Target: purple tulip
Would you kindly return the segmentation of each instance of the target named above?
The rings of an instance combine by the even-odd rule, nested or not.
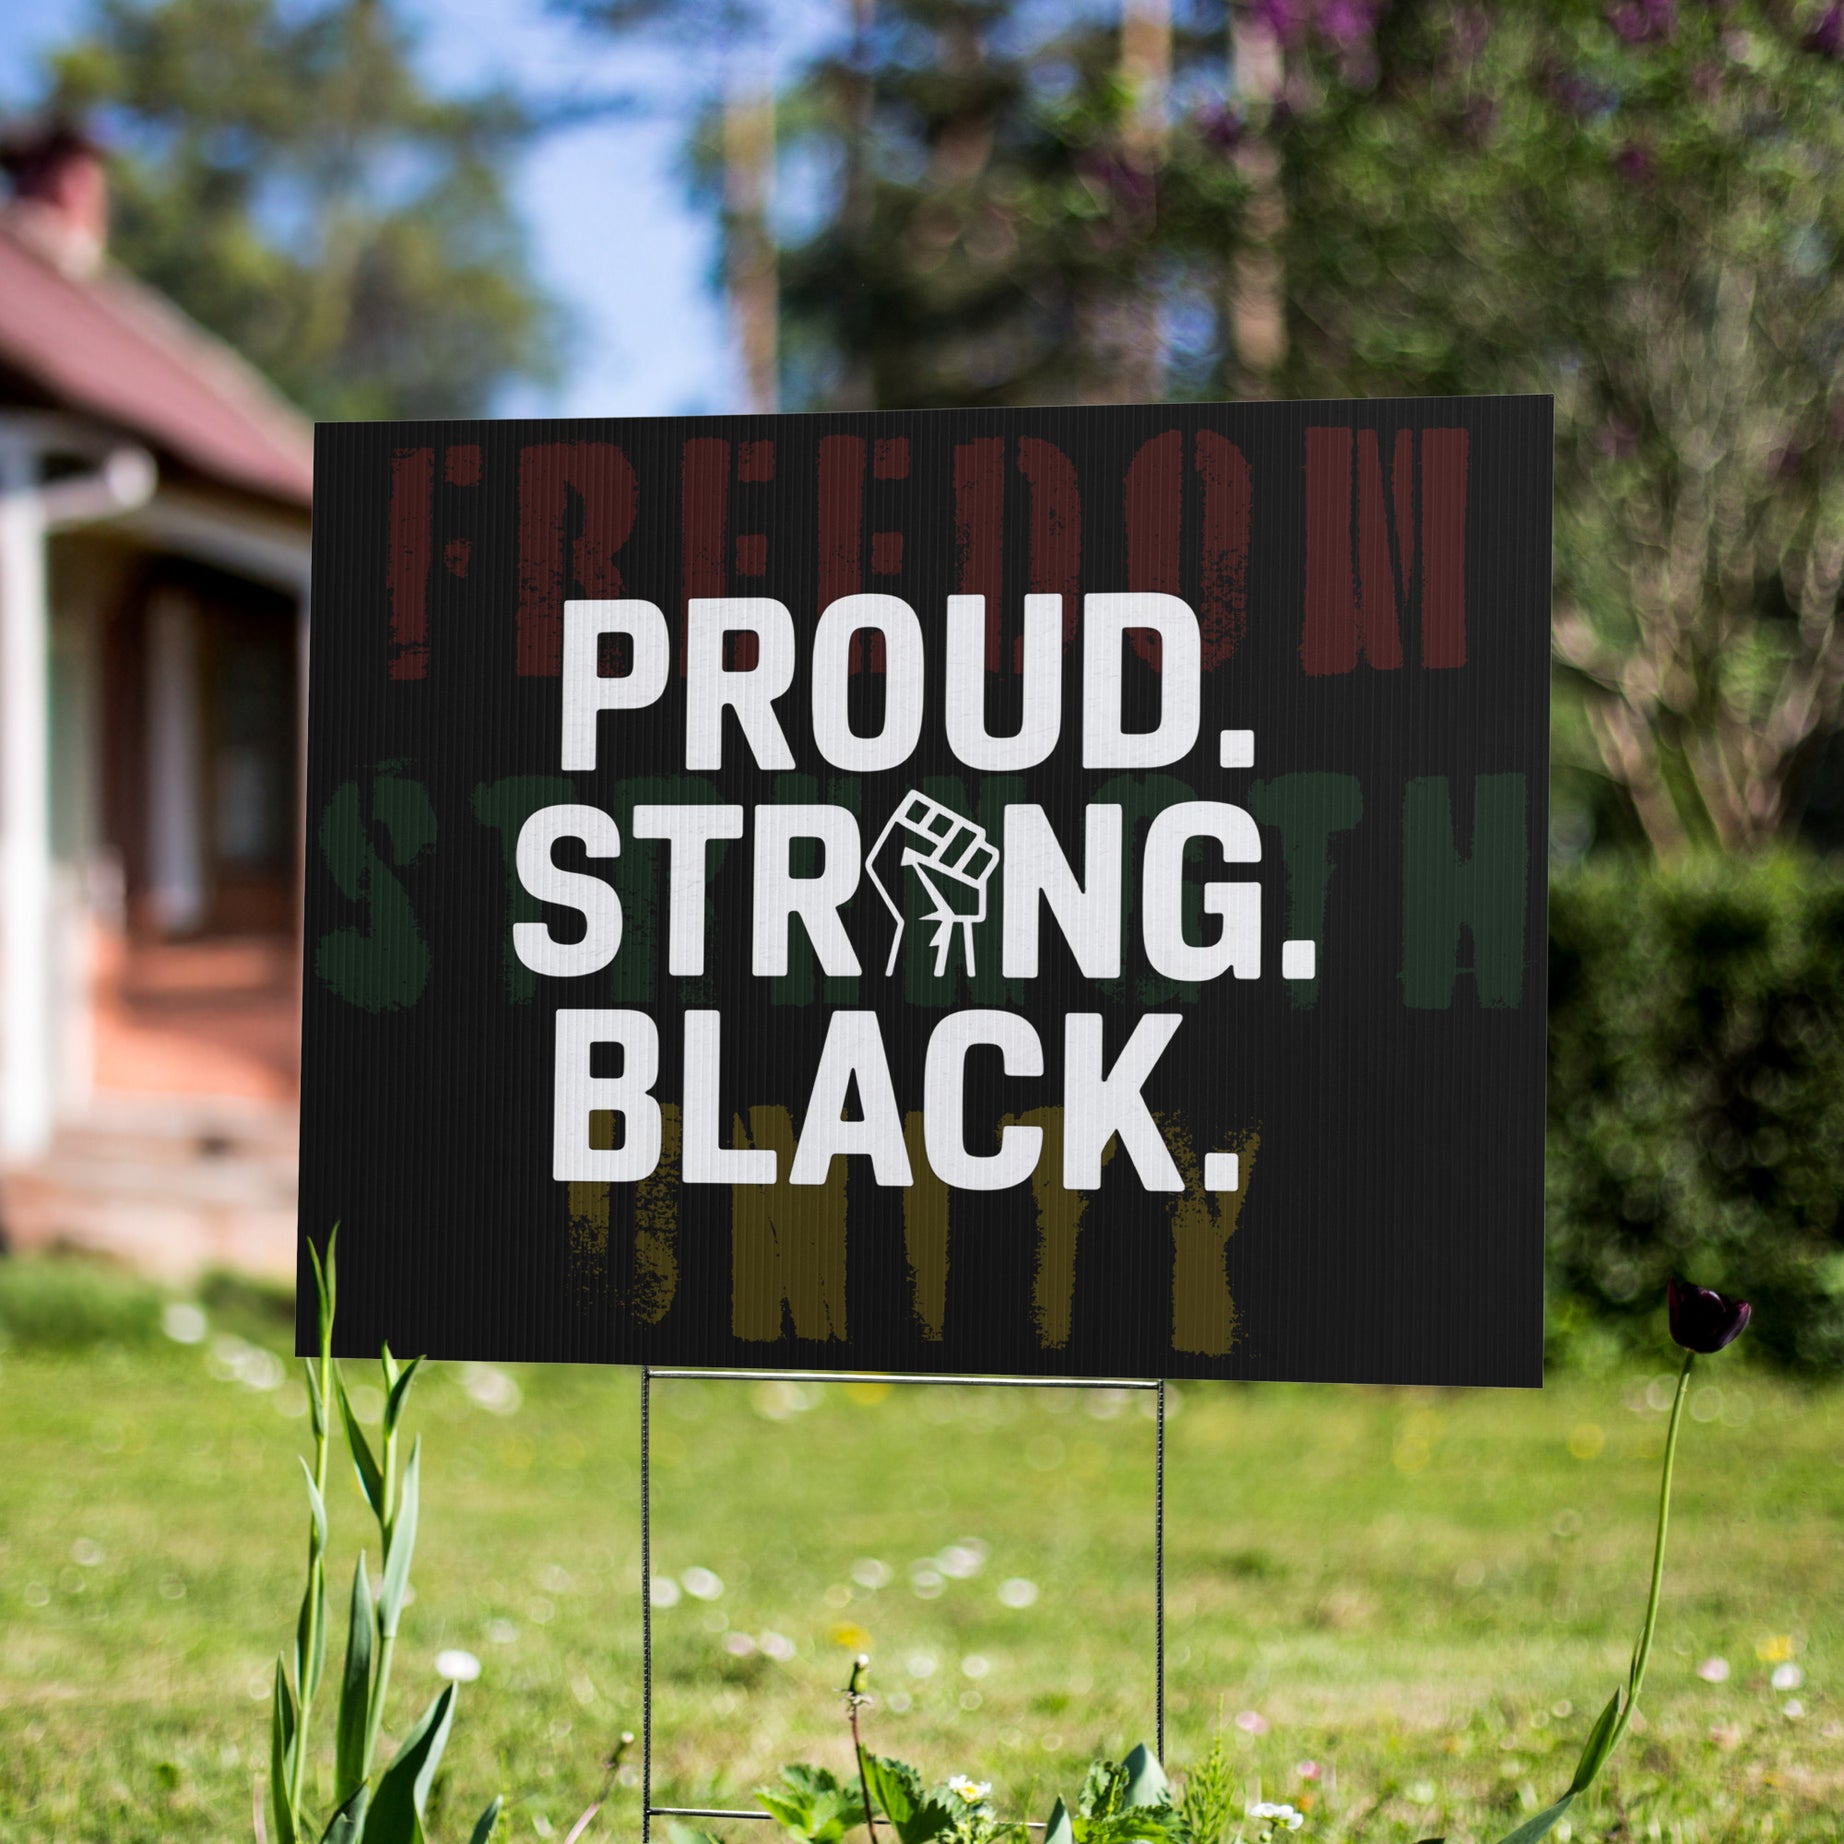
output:
[[[1698,1287],[1673,1276],[1668,1284],[1668,1317],[1672,1339],[1687,1351],[1705,1354],[1717,1352],[1738,1338],[1751,1319],[1752,1308],[1748,1301],[1732,1299],[1714,1290]]]

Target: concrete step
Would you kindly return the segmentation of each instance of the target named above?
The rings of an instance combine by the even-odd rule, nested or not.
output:
[[[268,1104],[111,1096],[96,1103],[80,1117],[61,1123],[54,1141],[54,1154],[86,1158],[128,1158],[142,1162],[190,1162],[197,1159],[258,1158],[294,1162],[298,1145],[298,1121],[293,1109]]]
[[[154,1276],[184,1285],[213,1266],[278,1277],[292,1275],[297,1241],[295,1123],[292,1111],[271,1106],[109,1098],[81,1119],[62,1125],[46,1158],[0,1175],[0,1220],[14,1249],[74,1248],[109,1255]]]

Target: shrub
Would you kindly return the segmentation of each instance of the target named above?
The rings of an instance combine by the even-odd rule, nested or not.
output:
[[[157,1287],[106,1265],[75,1258],[0,1259],[0,1347],[77,1351],[101,1345],[134,1346],[153,1343],[160,1335],[164,1296]]]
[[[1672,1271],[1713,1286],[1745,1276],[1761,1346],[1785,1363],[1814,1368],[1844,1362],[1844,875],[1805,859],[1703,860],[1670,870],[1614,861],[1557,874],[1551,888],[1547,1219],[1553,1329],[1564,1342],[1589,1319],[1635,1335],[1652,1316]]]

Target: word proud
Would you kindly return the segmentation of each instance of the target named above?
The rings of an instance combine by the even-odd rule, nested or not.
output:
[[[1082,598],[1081,766],[1092,769],[1160,768],[1189,756],[1199,736],[1202,638],[1196,615],[1182,599],[1159,592],[1091,593]],[[909,762],[921,738],[927,683],[924,631],[913,607],[894,595],[867,593],[842,597],[825,607],[811,635],[809,685],[812,735],[819,754],[835,768],[862,774],[892,769]],[[724,768],[728,712],[758,768],[785,771],[796,764],[778,708],[793,686],[799,661],[794,616],[784,603],[770,598],[691,598],[688,607],[683,676],[684,766],[694,772]],[[987,626],[984,595],[952,595],[946,599],[945,740],[958,763],[981,771],[1023,771],[1047,761],[1062,737],[1063,596],[1035,593],[1024,598],[1022,720],[1014,735],[994,737],[986,722]],[[638,599],[566,603],[562,682],[562,770],[567,773],[596,769],[601,713],[640,710],[659,702],[672,679],[673,644],[665,617],[656,604]],[[1124,728],[1123,653],[1128,637],[1158,647],[1161,715],[1150,730]],[[885,663],[883,723],[873,735],[852,730],[848,698],[854,651],[866,636]],[[604,642],[624,643],[631,661],[623,675],[600,672]],[[725,663],[746,653],[749,665]]]

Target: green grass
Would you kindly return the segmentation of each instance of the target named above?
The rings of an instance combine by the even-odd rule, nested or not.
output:
[[[1249,1793],[1312,1802],[1305,1839],[1492,1839],[1566,1783],[1586,1724],[1623,1675],[1642,1604],[1662,1417],[1639,1376],[1621,1373],[1525,1395],[1183,1385],[1170,1429],[1168,1577],[1172,1761],[1201,1754],[1221,1711]],[[655,1574],[713,1571],[723,1592],[657,1610],[657,1773],[662,1802],[735,1804],[782,1759],[849,1760],[838,1696],[852,1646],[874,1654],[871,1741],[938,1774],[974,1769],[1035,1817],[1092,1753],[1151,1735],[1151,1428],[1142,1400],[1091,1393],[659,1383],[655,1390]],[[306,1519],[293,1455],[310,1444],[298,1371],[274,1388],[283,1335],[256,1299],[221,1291],[203,1345],[39,1337],[19,1310],[0,1360],[0,1841],[247,1838],[252,1780],[266,1756],[266,1685],[298,1600]],[[463,1693],[432,1838],[457,1839],[493,1790],[509,1793],[508,1838],[560,1837],[596,1792],[611,1739],[638,1722],[637,1386],[633,1373],[437,1366],[418,1389],[409,1420],[426,1435],[423,1527],[389,1725],[399,1733],[436,1688],[435,1653],[462,1646],[483,1664]],[[1749,1369],[1735,1353],[1704,1363],[1682,1454],[1664,1613],[1640,1723],[1574,1821],[1576,1839],[1840,1839],[1844,1795],[1844,1391],[1807,1392]],[[367,1517],[346,1468],[331,1501],[339,1603]],[[912,1589],[913,1566],[965,1541],[984,1561],[929,1599]],[[619,1787],[590,1838],[637,1836],[637,1795]],[[1776,1692],[1768,1676],[1789,1644],[1805,1684]],[[1034,1606],[1005,1606],[1001,1583],[1035,1583]],[[1700,1681],[1694,1667],[1716,1655],[1732,1665],[1726,1683]],[[767,1828],[731,1824],[730,1837],[769,1844]],[[791,1641],[791,1658],[764,1656],[765,1634]]]

